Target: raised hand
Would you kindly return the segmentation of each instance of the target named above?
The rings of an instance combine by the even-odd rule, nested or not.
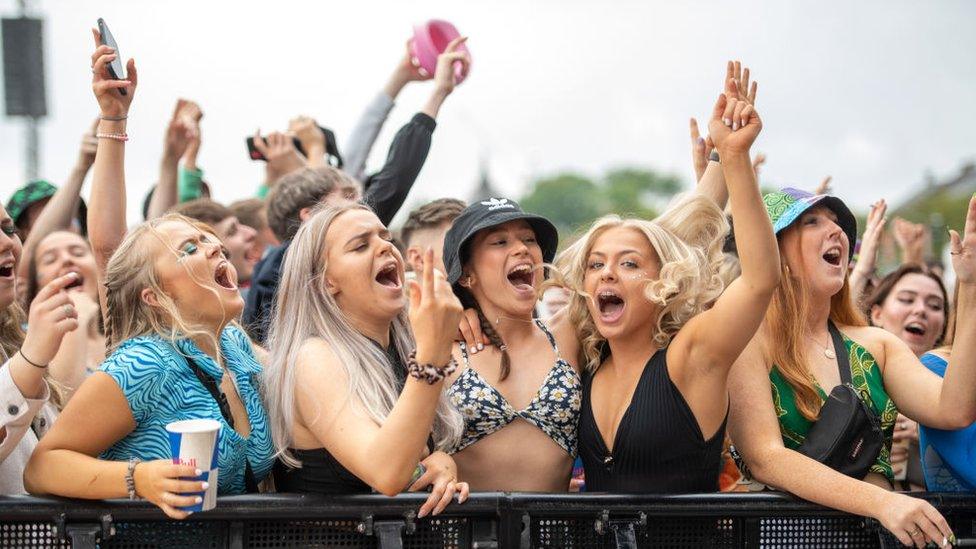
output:
[[[693,164],[697,181],[701,180],[708,163],[709,156],[714,147],[710,137],[704,138],[700,136],[698,124],[696,118],[691,118],[689,123]]]
[[[976,194],[970,199],[963,235],[954,230],[950,230],[950,251],[954,272],[959,283],[968,284],[976,283]]]
[[[755,176],[758,182],[760,171],[762,166],[766,161],[766,155],[761,152],[757,153],[753,160],[753,169]]]
[[[395,70],[395,76],[405,82],[430,80],[435,76],[430,74],[420,66],[419,60],[413,57],[411,47],[412,38],[406,41],[404,54],[401,58]]]
[[[34,364],[48,365],[57,353],[65,334],[79,328],[78,313],[65,289],[68,285],[76,280],[78,275],[71,272],[50,282],[41,289],[31,303],[28,316],[28,330],[20,351]]]
[[[326,143],[324,135],[313,118],[306,116],[298,116],[289,122],[288,131],[297,137],[306,153],[308,166],[319,166],[327,164],[324,158],[326,152]]]
[[[742,95],[741,99],[746,101],[751,105],[755,106],[758,88],[758,82],[752,82],[750,87],[750,71],[748,67],[742,67],[741,61],[729,61],[727,64],[727,71],[725,80],[726,84],[730,79],[734,80]]]
[[[177,508],[188,507],[200,503],[200,495],[186,496],[180,494],[205,491],[209,483],[200,481],[183,480],[184,477],[199,477],[202,472],[191,466],[174,464],[170,459],[161,459],[137,464],[133,472],[136,495],[151,502],[161,509],[168,516],[175,519],[185,519],[190,513]]]
[[[100,120],[96,118],[91,127],[87,132],[83,134],[80,144],[77,165],[87,170],[93,165],[97,149],[98,139],[95,137]]]
[[[905,263],[918,263],[922,262],[924,256],[925,250],[931,239],[930,231],[926,225],[913,223],[901,218],[895,218],[893,230],[896,242],[901,250],[902,254],[902,261]]]
[[[417,362],[423,364],[427,363],[442,367],[450,361],[454,338],[460,322],[463,309],[443,273],[434,267],[433,249],[428,248],[423,256],[421,281],[411,280],[409,317],[417,345]]]
[[[831,186],[832,176],[828,175],[821,182],[815,189],[814,192],[815,195],[825,194],[829,194],[832,190]]]
[[[96,48],[91,57],[92,79],[92,87],[103,117],[121,117],[127,115],[138,81],[138,75],[134,60],[129,58],[126,68],[127,80],[113,80],[109,74],[106,65],[117,58],[117,54],[114,49],[102,44],[100,33],[94,27],[92,30]],[[127,95],[122,95],[118,90],[125,90]]]
[[[456,51],[458,47],[466,41],[468,37],[458,37],[450,42],[443,52],[438,57],[434,78],[437,89],[446,94],[450,94],[454,89],[460,77],[468,72],[470,64],[470,59],[467,53],[462,51]]]
[[[740,91],[737,84],[734,80],[730,80],[727,86],[727,92],[720,95],[715,105],[709,125],[709,133],[723,159],[726,155],[747,153],[762,129],[762,122],[755,108],[745,100],[739,99]]]
[[[266,159],[266,184],[271,187],[281,177],[305,166],[305,160],[295,147],[291,137],[279,132],[273,132],[267,136],[267,141],[263,138],[259,130],[255,133],[254,140],[255,148],[259,150]]]
[[[164,142],[164,157],[176,161],[184,155],[193,140],[199,138],[199,130],[198,123],[203,113],[196,104],[186,99],[178,99],[166,131]]]

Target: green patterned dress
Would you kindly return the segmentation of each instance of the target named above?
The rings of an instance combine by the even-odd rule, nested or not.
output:
[[[892,481],[893,475],[890,463],[890,454],[894,426],[898,411],[884,389],[882,373],[875,359],[865,348],[842,334],[843,340],[849,355],[852,384],[860,393],[862,400],[873,408],[879,417],[884,437],[884,444],[874,465],[870,468],[870,472],[880,473]],[[801,445],[812,424],[797,409],[793,391],[775,365],[769,373],[772,386],[772,397],[779,421],[784,444],[787,448],[796,449]],[[827,395],[817,383],[816,390],[824,401]]]

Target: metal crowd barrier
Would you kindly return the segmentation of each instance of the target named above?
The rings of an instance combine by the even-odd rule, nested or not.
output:
[[[425,495],[320,497],[279,494],[219,498],[217,509],[193,515],[185,521],[169,520],[149,502],[74,500],[20,496],[0,497],[0,548],[216,548],[376,548],[381,549],[472,548],[579,548],[707,547],[876,548],[900,546],[876,521],[831,510],[781,494],[712,494],[675,496],[575,494],[478,493],[462,505],[451,504],[441,516],[418,519],[416,515]],[[939,508],[963,544],[976,536],[976,495],[923,493],[917,495]]]

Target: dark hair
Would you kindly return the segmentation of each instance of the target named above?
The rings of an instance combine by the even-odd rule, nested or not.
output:
[[[500,372],[498,381],[504,381],[510,373],[511,367],[511,362],[507,346],[490,321],[486,317],[477,301],[467,288],[461,287],[459,284],[455,286],[455,293],[458,294],[460,301],[464,307],[474,309],[477,314],[483,334],[488,338],[489,342],[501,351],[501,357]]]
[[[906,263],[884,277],[865,300],[862,307],[867,317],[871,319],[871,311],[875,305],[881,307],[890,294],[896,284],[905,276],[911,274],[918,274],[928,277],[936,282],[943,296],[944,310],[946,321],[943,325],[942,331],[936,342],[937,346],[945,338],[950,316],[950,301],[942,279],[926,265],[913,263]]]
[[[234,217],[234,212],[227,207],[217,202],[207,198],[200,198],[179,204],[170,209],[170,212],[179,214],[212,226],[216,226],[221,222],[230,217]]]
[[[359,188],[359,184],[343,172],[330,166],[300,169],[281,177],[268,194],[266,208],[268,224],[279,241],[284,242],[293,238],[301,224],[300,213],[302,209],[314,207],[336,188],[349,187]]]
[[[461,200],[453,198],[440,198],[427,203],[411,211],[400,232],[400,238],[405,247],[409,247],[414,233],[419,230],[423,230],[438,227],[443,224],[454,220],[465,210],[466,204]]]
[[[231,203],[228,207],[238,219],[241,224],[252,228],[256,231],[260,231],[268,227],[267,217],[265,212],[266,204],[264,200],[260,198],[250,198]]]

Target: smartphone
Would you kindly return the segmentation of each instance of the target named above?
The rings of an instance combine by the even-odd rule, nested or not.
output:
[[[107,65],[108,72],[113,79],[118,80],[123,80],[126,78],[121,54],[119,51],[118,45],[103,18],[98,18],[97,24],[101,39],[102,44],[111,47],[115,52],[116,58]],[[127,91],[123,88],[117,88],[121,95],[127,95]]]
[[[336,139],[334,133],[330,130],[320,126],[319,128],[325,137],[326,147],[326,153],[329,163],[340,170],[343,166],[343,162],[338,150]],[[262,152],[255,147],[253,135],[246,138],[248,154],[251,159],[257,161],[267,161]],[[302,155],[307,157],[307,153],[303,148],[300,141],[297,137],[293,137],[293,142],[295,147]]]

